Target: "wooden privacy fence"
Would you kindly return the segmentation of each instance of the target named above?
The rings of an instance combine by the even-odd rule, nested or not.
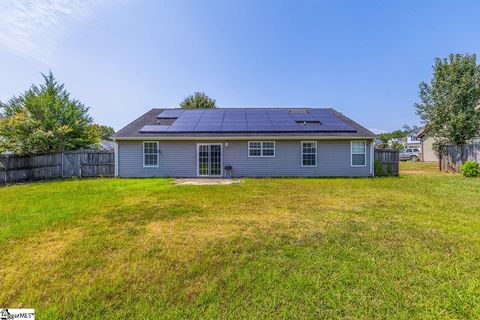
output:
[[[375,149],[374,156],[374,162],[375,176],[399,176],[399,150],[381,149]]]
[[[84,151],[70,151],[24,156],[14,156],[10,155],[0,156],[0,184],[15,182],[66,177],[105,177],[114,176],[114,151],[94,151],[86,150]]]
[[[472,143],[470,144],[466,144],[462,146],[450,145],[446,146],[446,154],[442,155],[440,162],[441,169],[445,171],[450,171],[459,172],[462,164],[468,160],[472,160],[480,163],[480,143]]]

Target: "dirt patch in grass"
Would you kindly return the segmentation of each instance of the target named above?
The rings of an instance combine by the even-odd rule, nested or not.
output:
[[[415,170],[402,170],[401,173],[404,174],[435,174],[436,172],[429,171]]]
[[[0,287],[4,288],[8,287],[10,290],[2,292],[12,298],[24,292],[24,286],[28,287],[47,274],[52,270],[51,266],[64,259],[64,255],[68,247],[82,237],[83,233],[81,228],[74,228],[70,229],[54,231],[50,230],[42,232],[32,237],[25,239],[17,239],[8,244],[8,250],[10,254],[3,255],[0,270]],[[0,299],[3,294],[0,294]]]
[[[400,174],[437,174],[441,172],[438,169],[438,164],[433,162],[420,162],[402,161],[404,162],[400,162]]]
[[[307,216],[297,214],[293,212],[278,212],[274,213],[268,213],[260,214],[256,213],[233,215],[222,215],[202,217],[188,217],[172,220],[167,220],[153,221],[146,225],[146,237],[147,241],[161,241],[164,246],[180,246],[198,251],[204,246],[213,242],[219,242],[238,237],[247,238],[255,238],[262,234],[267,234],[271,236],[278,235],[284,235],[296,239],[300,239],[312,233],[320,233],[324,228],[326,223]]]
[[[82,232],[81,228],[72,228],[74,229],[69,229],[57,231],[45,231],[33,237],[31,237],[26,240],[16,240],[10,243],[9,247],[13,248],[18,254],[14,257],[5,256],[2,261],[7,264],[11,263],[14,264],[18,260],[22,260],[28,263],[37,264],[44,263],[48,263],[56,259],[60,258],[69,244],[77,240],[82,236]]]

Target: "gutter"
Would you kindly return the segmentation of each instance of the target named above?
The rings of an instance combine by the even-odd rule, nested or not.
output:
[[[147,140],[152,141],[170,140],[175,141],[188,141],[195,140],[193,141],[210,140],[276,140],[308,140],[306,139],[315,140],[370,140],[374,141],[375,137],[353,136],[234,136],[226,137],[205,136],[197,137],[199,136],[191,137],[193,136],[185,137],[169,137],[165,136],[163,137],[113,137],[113,141],[117,142],[120,141],[143,141]]]
[[[375,138],[370,144],[370,176],[373,177],[374,177],[374,158],[375,142]]]

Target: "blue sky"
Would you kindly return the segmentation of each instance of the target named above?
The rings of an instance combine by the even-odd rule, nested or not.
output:
[[[429,80],[434,57],[444,57],[451,53],[478,53],[480,49],[480,1],[474,1],[169,1],[130,1],[0,0],[0,100],[4,101],[27,88],[32,83],[41,81],[40,73],[50,69],[75,97],[89,106],[95,121],[119,129],[152,107],[176,107],[185,96],[195,91],[203,91],[215,99],[220,107],[333,107],[369,128],[380,130],[394,130],[405,124],[419,124],[413,105],[418,99],[418,83]]]

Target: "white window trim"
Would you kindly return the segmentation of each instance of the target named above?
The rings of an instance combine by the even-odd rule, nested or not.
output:
[[[276,146],[275,141],[265,141],[261,140],[263,141],[248,141],[248,157],[251,158],[272,158],[276,156]],[[263,154],[263,143],[273,143],[273,155],[269,155],[265,156]],[[260,149],[260,155],[250,155],[250,151],[251,149],[250,144],[253,143],[259,143],[261,144]]]
[[[143,144],[143,167],[146,168],[154,168],[159,167],[159,152],[160,154],[159,146],[159,142],[157,141],[144,141]],[[157,164],[155,165],[145,165],[145,144],[148,143],[156,143],[157,147]]]
[[[318,148],[317,141],[301,141],[300,155],[301,167],[317,167],[318,163]],[[315,165],[304,165],[303,162],[303,154],[304,156],[303,149],[303,144],[305,143],[314,143],[315,147]]]
[[[351,153],[351,167],[366,167],[367,165],[367,144],[365,140],[354,140],[356,141],[351,141],[350,151]],[[364,165],[354,165],[353,162],[353,154],[354,156],[353,149],[353,142],[360,142],[364,143],[365,147],[365,152],[363,153],[354,153],[357,154],[363,154],[365,159]]]

